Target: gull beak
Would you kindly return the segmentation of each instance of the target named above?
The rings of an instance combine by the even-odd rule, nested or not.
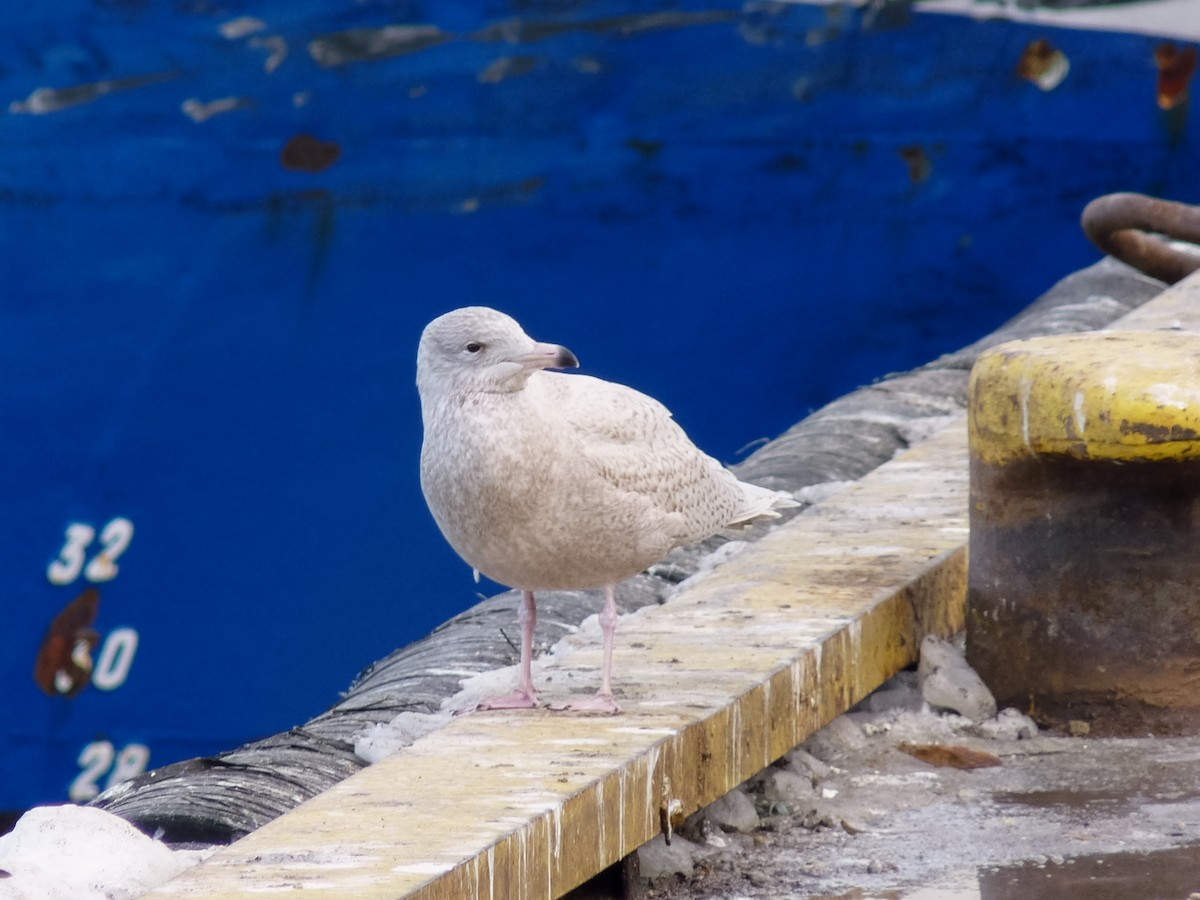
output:
[[[575,368],[579,366],[579,362],[576,356],[568,349],[559,345],[544,343],[535,343],[533,348],[530,352],[516,358],[516,362],[526,369],[563,368]]]

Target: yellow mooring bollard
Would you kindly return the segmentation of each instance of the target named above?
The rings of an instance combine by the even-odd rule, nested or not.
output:
[[[1010,342],[982,354],[971,375],[969,410],[971,492],[967,634],[967,657],[1003,705],[1014,705],[1047,721],[1085,720],[1099,734],[1200,732],[1200,334],[1173,332],[1096,332]]]

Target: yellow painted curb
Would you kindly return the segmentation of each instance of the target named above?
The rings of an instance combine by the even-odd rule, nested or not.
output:
[[[965,422],[959,416],[944,430],[770,533],[660,606],[647,607],[622,619],[618,650],[622,715],[595,717],[555,714],[543,709],[481,712],[463,716],[318,795],[146,895],[146,899],[228,900],[284,894],[333,900],[546,900],[560,896],[650,840],[673,821],[711,802],[774,761],[913,660],[925,634],[951,634],[964,625],[968,483]],[[594,684],[602,652],[595,641],[556,657],[540,686],[547,702],[560,702],[577,690],[572,671]]]
[[[1200,458],[1200,335],[1181,332],[1109,331],[1036,338],[1002,344],[982,354],[971,373],[969,423],[972,451],[985,463],[1000,464],[1040,454],[1060,454],[1075,458],[1123,461],[1180,461]]]

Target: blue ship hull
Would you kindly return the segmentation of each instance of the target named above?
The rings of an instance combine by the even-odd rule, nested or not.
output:
[[[416,339],[427,320],[457,305],[488,304],[512,313],[535,337],[571,346],[589,373],[632,384],[662,399],[701,446],[732,463],[746,443],[777,434],[816,406],[881,374],[917,365],[994,327],[1062,276],[1096,258],[1075,224],[1089,198],[1120,189],[1196,201],[1197,139],[1184,102],[1167,111],[1156,104],[1155,37],[987,21],[892,8],[892,14],[798,4],[645,5],[598,1],[492,5],[362,3],[158,4],[71,1],[6,7],[1,31],[0,212],[0,504],[9,527],[0,548],[7,626],[0,631],[0,810],[91,795],[143,767],[213,752],[298,723],[331,704],[359,668],[473,603],[480,588],[439,536],[418,490],[420,419],[413,380]],[[1017,75],[1018,60],[1037,39],[1064,53],[1070,73],[1050,90]]]

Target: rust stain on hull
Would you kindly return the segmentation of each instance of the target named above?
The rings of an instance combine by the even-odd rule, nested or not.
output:
[[[92,652],[99,643],[99,635],[92,626],[97,616],[100,599],[99,591],[89,587],[69,603],[52,621],[40,647],[34,669],[34,680],[43,691],[50,696],[73,697],[89,685],[93,666]]]

